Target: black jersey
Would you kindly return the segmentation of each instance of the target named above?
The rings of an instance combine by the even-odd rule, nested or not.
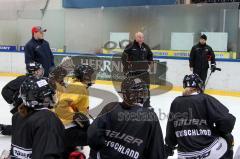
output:
[[[215,59],[215,55],[212,49],[209,45],[205,44],[203,45],[199,43],[192,47],[191,53],[190,51],[189,65],[195,69],[193,70],[205,70],[209,68],[209,64],[208,62],[210,59],[211,63],[211,64],[216,64]]]
[[[101,159],[164,159],[164,144],[163,140],[162,133],[159,121],[154,111],[138,106],[127,107],[125,104],[116,102],[107,105],[102,111],[97,119],[96,118],[90,127],[89,126],[88,133],[89,145],[93,150],[97,151]]]
[[[235,118],[223,104],[213,97],[205,94],[193,94],[195,95],[177,97],[172,103],[168,120],[165,140],[167,145],[174,147],[178,144],[178,151],[183,152],[193,152],[202,150],[207,147],[214,143],[219,137],[232,132],[235,122]]]
[[[35,111],[25,118],[21,117],[19,113],[14,114],[12,121],[13,129],[12,133],[11,154],[11,158],[16,159],[21,159],[25,158],[30,159],[62,159],[62,154],[64,150],[64,144],[63,140],[64,134],[64,128],[61,122],[54,113],[47,109]]]
[[[20,103],[16,101],[22,100],[18,98],[19,94],[20,87],[23,82],[27,79],[27,76],[25,75],[21,76],[20,76],[6,84],[3,88],[1,93],[2,95],[2,96],[8,104],[13,104],[14,106],[18,106],[18,104],[21,104],[21,101],[20,102]]]
[[[146,71],[149,69],[149,65],[153,60],[153,54],[151,50],[148,45],[144,43],[140,46],[139,45],[136,41],[135,41],[126,46],[126,47],[123,52],[121,60],[124,67],[124,72],[134,71]]]

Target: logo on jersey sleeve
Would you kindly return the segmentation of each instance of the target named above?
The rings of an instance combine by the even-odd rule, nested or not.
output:
[[[12,157],[20,159],[31,159],[32,157],[32,149],[26,149],[12,144],[12,153],[13,153]]]

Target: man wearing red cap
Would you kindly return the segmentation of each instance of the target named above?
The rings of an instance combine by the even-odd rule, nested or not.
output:
[[[54,58],[50,48],[49,43],[45,40],[44,39],[44,32],[48,31],[39,26],[36,26],[32,27],[32,39],[26,44],[24,49],[25,51],[25,63],[27,64],[33,62],[41,63],[44,69],[44,75],[46,78],[49,74],[49,69],[53,67],[54,67]]]

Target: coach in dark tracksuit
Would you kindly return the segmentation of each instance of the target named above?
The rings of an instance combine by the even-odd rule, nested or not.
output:
[[[46,78],[49,74],[49,69],[53,67],[54,67],[54,58],[50,48],[49,43],[45,40],[43,39],[43,35],[45,31],[46,33],[46,29],[42,29],[40,26],[36,26],[32,28],[32,39],[26,44],[24,49],[25,51],[25,63],[27,64],[31,62],[37,62],[41,64],[42,64],[43,67],[45,72],[44,71],[44,75]]]
[[[127,46],[126,47],[122,55],[122,59],[123,69],[124,73],[128,76],[135,76],[140,78],[147,83],[149,89],[150,81],[150,75],[148,71],[153,62],[153,55],[151,50],[148,45],[144,43],[144,37],[143,33],[139,32],[135,34],[135,40]],[[147,102],[145,102],[144,106],[147,107],[151,106],[150,105],[150,97]]]
[[[213,71],[214,72],[216,68],[215,55],[213,50],[210,46],[206,44],[207,38],[207,36],[203,34],[200,38],[199,43],[192,47],[191,53],[190,54],[189,63],[191,71],[193,71],[193,73],[198,74],[203,81],[205,82],[207,77],[209,65],[209,62],[207,61],[211,61],[211,71]]]

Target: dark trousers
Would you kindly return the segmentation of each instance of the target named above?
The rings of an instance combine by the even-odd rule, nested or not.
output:
[[[139,78],[144,81],[147,85],[149,93],[149,97],[143,105],[143,107],[151,107],[150,102],[150,76],[149,72],[145,71],[136,71],[134,72],[129,72],[127,76],[127,77],[134,78]]]
[[[89,158],[87,159],[97,159],[97,152],[92,149],[90,149],[90,150]]]
[[[77,126],[67,129],[65,129],[65,146],[64,159],[66,158],[67,159],[69,156],[71,152],[75,151],[75,148],[78,146],[86,146],[87,144],[87,129],[83,129]]]
[[[193,72],[194,74],[198,74],[200,78],[201,78],[204,83],[205,84],[207,77],[208,73],[208,69],[201,69],[203,70],[198,69],[194,69]]]

